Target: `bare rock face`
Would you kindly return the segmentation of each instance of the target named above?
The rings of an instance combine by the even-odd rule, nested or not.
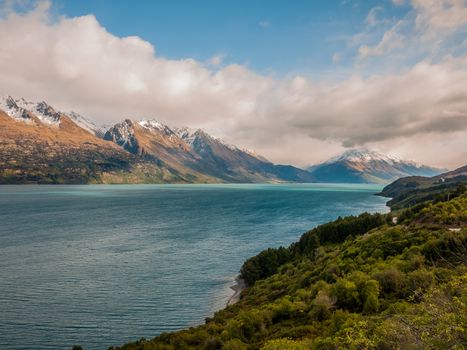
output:
[[[133,124],[130,120],[126,119],[126,120],[111,127],[104,135],[104,140],[108,140],[113,142],[117,144],[133,154],[137,154],[139,150],[139,146],[137,138],[136,138]]]

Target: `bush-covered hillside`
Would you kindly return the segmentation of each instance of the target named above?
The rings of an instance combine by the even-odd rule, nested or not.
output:
[[[179,332],[161,335],[151,340],[142,340],[117,348],[122,350],[145,349],[231,349],[262,349],[267,350],[288,349],[464,349],[467,345],[466,325],[467,317],[467,194],[463,193],[453,199],[424,203],[400,213],[398,224],[393,224],[391,215],[368,214],[340,219],[305,233],[299,241],[287,248],[269,249],[248,260],[242,268],[242,274],[250,286],[242,294],[241,300],[236,304],[218,312],[203,325]]]
[[[457,194],[464,191],[467,184],[467,165],[455,170],[432,177],[428,177],[414,176],[401,178],[388,185],[381,191],[380,195],[391,198],[387,204],[394,210],[403,209],[421,202],[435,200],[439,200],[442,198]]]

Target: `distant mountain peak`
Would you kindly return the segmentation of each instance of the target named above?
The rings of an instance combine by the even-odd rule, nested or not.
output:
[[[129,119],[125,119],[125,120],[112,126],[104,135],[104,140],[112,141],[132,153],[137,153],[139,148],[139,144],[137,139],[135,133],[133,122]]]
[[[385,155],[377,151],[362,147],[362,148],[351,149],[345,151],[341,154],[331,158],[323,163],[331,163],[339,161],[367,162],[372,161],[378,160],[387,161],[399,161],[394,157],[387,155]]]
[[[61,118],[61,113],[57,111],[44,101],[38,102],[34,102],[28,101],[23,98],[15,99],[11,96],[7,96],[0,99],[0,109],[4,110],[8,115],[16,120],[29,123],[32,121],[29,113],[31,113],[39,119],[43,123],[50,126],[59,126]]]
[[[174,132],[183,140],[188,144],[192,146],[195,141],[201,142],[202,141],[216,142],[233,150],[237,149],[237,147],[229,144],[225,142],[220,138],[214,136],[208,133],[200,128],[191,128],[186,126],[179,128],[174,128]]]
[[[17,102],[13,97],[9,96],[2,96],[0,99],[0,107],[7,115],[16,120],[28,123],[33,122],[27,110],[19,106]]]
[[[233,151],[242,151],[242,150],[238,148],[238,147],[223,140],[222,138],[214,136],[208,133],[202,129],[196,129],[195,133],[194,131],[194,136],[199,136],[197,137],[203,138],[222,145],[228,148]]]
[[[23,98],[16,99],[11,96],[0,97],[0,109],[5,111],[9,116],[18,121],[29,123],[33,121],[31,115],[35,116],[43,124],[50,126],[57,127],[61,124],[62,116],[69,117],[76,125],[101,138],[106,131],[104,126],[98,126],[96,123],[73,111],[69,112],[65,112],[59,111],[45,101],[35,102],[29,101]]]
[[[395,156],[387,155],[377,151],[363,147],[348,150],[339,155],[319,164],[313,166],[308,169],[319,181],[326,182],[346,182],[369,183],[387,183],[401,177],[414,175],[429,176],[437,175],[445,170],[443,169],[438,169],[416,163],[412,161],[403,160]]]
[[[175,133],[174,132],[171,128],[155,119],[143,119],[137,122],[137,124],[138,124],[142,127],[151,131],[158,131],[163,133],[167,135],[171,135]]]
[[[196,132],[201,129],[196,129],[184,126],[184,127],[177,128],[177,127],[173,129],[174,133],[184,141],[191,147],[193,146],[193,143],[196,138]]]
[[[23,98],[16,100],[17,105],[22,108],[31,112],[37,117],[38,117],[40,121],[51,126],[59,126],[61,119],[61,113],[57,111],[44,101],[38,102],[33,102],[27,101]]]

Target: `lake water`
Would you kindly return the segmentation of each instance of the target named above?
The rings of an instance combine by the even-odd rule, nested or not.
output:
[[[104,185],[74,186],[0,186],[0,349],[70,349],[73,344],[81,344],[85,350],[105,349],[144,337],[151,338],[161,333],[203,323],[205,318],[224,306],[233,293],[230,288],[244,260],[266,248],[289,244],[299,238],[302,233],[321,223],[343,216],[368,211],[386,212],[385,199],[374,195],[381,187],[368,185],[295,184],[291,185]]]

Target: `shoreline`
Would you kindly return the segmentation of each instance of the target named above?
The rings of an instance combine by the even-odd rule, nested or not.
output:
[[[240,299],[241,292],[246,288],[246,284],[244,280],[238,275],[235,279],[236,284],[230,287],[234,292],[234,293],[229,299],[226,304],[226,307],[233,305],[239,301]]]

